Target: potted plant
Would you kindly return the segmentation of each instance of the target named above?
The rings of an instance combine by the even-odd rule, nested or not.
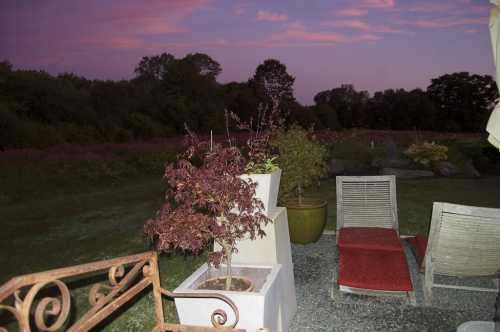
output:
[[[260,327],[276,327],[269,315],[277,308],[269,298],[277,297],[278,288],[275,284],[278,277],[280,266],[233,266],[231,259],[237,241],[246,238],[254,239],[265,235],[261,227],[271,221],[263,212],[263,203],[255,197],[255,183],[241,178],[247,164],[246,159],[237,147],[199,141],[194,134],[190,134],[190,144],[187,152],[180,157],[176,163],[168,165],[165,172],[165,178],[168,184],[165,202],[156,217],[146,222],[145,231],[159,251],[186,250],[197,253],[211,245],[213,240],[219,247],[208,254],[208,263],[201,267],[175,290],[181,292],[220,292],[231,298],[239,308],[240,318],[237,327],[254,330]],[[207,299],[184,299],[175,299],[180,320],[183,324],[211,326],[210,315],[221,306],[231,317],[232,311],[219,301]],[[248,273],[252,278],[246,277]]]
[[[294,125],[285,132],[280,134],[274,143],[278,147],[279,153],[279,164],[283,172],[280,190],[280,201],[287,207],[290,236],[290,240],[294,243],[305,244],[315,242],[320,238],[326,224],[327,212],[327,201],[320,199],[304,197],[304,189],[327,174],[327,149],[319,143],[309,137],[312,135],[300,127]]]
[[[281,174],[281,170],[277,163],[277,156],[273,154],[271,141],[282,131],[283,125],[283,120],[280,114],[278,102],[274,102],[271,108],[259,105],[256,123],[254,127],[252,120],[248,123],[242,122],[234,113],[230,113],[231,118],[235,121],[238,128],[249,132],[249,136],[246,142],[245,152],[248,157],[248,161],[245,169],[245,173],[241,177],[244,181],[249,181],[256,184],[255,191],[255,195],[263,204],[263,213],[268,215],[277,205]]]

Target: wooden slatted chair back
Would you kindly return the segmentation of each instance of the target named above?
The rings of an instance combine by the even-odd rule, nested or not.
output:
[[[396,182],[394,176],[337,176],[336,181],[337,205],[337,231],[345,227],[371,227],[390,228],[398,231],[397,201],[396,194]]]
[[[500,266],[500,209],[476,207],[436,202],[433,206],[433,212],[426,256],[430,255],[434,273],[455,276],[493,276]]]

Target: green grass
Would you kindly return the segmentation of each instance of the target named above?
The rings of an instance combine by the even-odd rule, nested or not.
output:
[[[32,165],[0,165],[0,253],[0,283],[4,283],[13,276],[142,252],[151,249],[142,233],[144,221],[152,217],[163,201],[163,185],[161,181],[161,169],[157,167],[138,175],[139,166],[130,171],[122,168],[131,165],[106,166],[105,173],[94,165],[72,172],[72,168],[61,170],[56,167],[44,164],[36,167]],[[482,206],[499,207],[500,177],[476,179],[438,179],[398,181],[399,222],[403,234],[427,233],[433,201],[444,201]],[[150,291],[144,293],[133,302],[102,325],[98,330],[111,331],[149,331],[154,325],[154,309]],[[191,272],[205,261],[205,254],[198,257],[175,255],[160,257],[160,272],[162,286],[171,290],[181,283]],[[335,188],[334,179],[322,183],[321,188],[311,188],[308,194],[328,199],[329,203],[328,229],[335,229]],[[74,307],[77,316],[88,308],[87,299],[89,285],[80,286],[72,290]],[[165,300],[167,321],[176,321],[175,309],[170,301]],[[0,313],[0,324],[4,317]]]
[[[398,212],[400,229],[402,234],[427,234],[431,215],[433,202],[437,201],[479,206],[500,208],[500,200],[498,199],[500,191],[500,177],[485,177],[480,179],[450,178],[420,179],[414,180],[397,180]],[[322,182],[319,188],[310,188],[307,194],[312,197],[322,198],[328,200],[328,220],[326,229],[331,230],[335,230],[336,226],[336,194],[334,179]]]
[[[73,178],[68,179],[69,183],[64,187],[49,185],[30,195],[26,194],[25,200],[12,200],[8,203],[0,203],[0,219],[2,227],[0,234],[0,284],[17,275],[122,256],[151,250],[142,232],[144,221],[153,216],[163,200],[163,186],[159,174],[152,176],[98,184],[83,183]],[[154,321],[154,307],[149,290],[126,309],[126,313],[118,316],[109,324],[100,327],[105,331],[151,331]],[[171,290],[177,286],[200,265],[205,261],[205,255],[194,257],[172,255],[160,257],[160,272],[162,286]],[[88,284],[72,291],[77,316],[87,308]],[[166,301],[167,320],[176,321],[175,311],[170,301]],[[12,197],[16,187],[3,187],[3,196]],[[31,179],[26,175],[26,181]],[[24,185],[19,181],[18,186]]]

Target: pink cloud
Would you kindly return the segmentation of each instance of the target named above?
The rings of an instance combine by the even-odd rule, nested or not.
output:
[[[246,0],[236,0],[238,1],[233,1],[234,4],[232,8],[232,14],[235,16],[240,16],[247,12],[249,7],[251,6],[251,3]]]
[[[365,34],[357,36],[350,36],[337,32],[311,31],[306,29],[304,25],[300,22],[294,22],[287,25],[285,31],[272,34],[267,43],[286,42],[286,41],[299,42],[305,42],[310,44],[308,45],[329,45],[339,43],[357,42],[366,41],[373,41],[380,40],[381,37],[371,34]]]
[[[244,14],[245,12],[245,8],[241,6],[236,6],[233,10],[233,14],[237,16],[240,16]]]
[[[155,0],[151,0],[146,7],[143,3],[134,3],[124,4],[107,12],[98,13],[98,23],[111,26],[116,30],[128,32],[135,32],[136,34],[145,33],[164,33],[181,32],[186,31],[186,28],[180,26],[185,19],[199,9],[206,8],[210,2],[209,0],[171,0],[167,1]]]
[[[196,11],[208,7],[210,0],[171,0],[167,1],[155,0],[151,0],[146,7],[139,3],[125,3],[118,7],[110,7],[106,10],[102,10],[92,15],[92,23],[82,31],[78,31],[77,37],[63,42],[67,44],[75,45],[79,42],[95,48],[110,49],[151,49],[150,43],[143,41],[144,35],[151,34],[169,34],[187,32],[189,29],[183,25],[183,21]]]
[[[357,17],[366,16],[370,9],[387,10],[393,10],[396,6],[396,0],[363,0],[356,3],[358,4],[336,11],[335,15],[339,16],[352,17]]]
[[[170,20],[160,17],[144,17],[142,18],[130,19],[126,21],[133,26],[137,27],[136,32],[148,34],[168,33],[172,33],[185,32],[187,29],[180,26],[178,20]]]
[[[461,15],[480,14],[484,14],[488,13],[491,8],[490,5],[481,4],[477,4],[471,1],[465,0],[459,0],[455,2],[428,2],[422,1],[414,4],[403,6],[399,10],[403,12],[420,13],[428,14],[445,13],[448,15]]]
[[[357,20],[337,20],[335,21],[326,21],[321,23],[321,25],[326,26],[337,28],[344,28],[382,33],[401,33],[405,31],[397,29],[392,28],[384,25],[372,25],[365,21]]]
[[[377,41],[382,39],[382,37],[372,34],[362,34],[362,35],[351,38],[351,41],[355,42],[368,41]]]
[[[465,33],[470,34],[475,34],[479,32],[479,30],[477,29],[467,29],[466,28]]]
[[[346,40],[340,33],[313,32],[301,30],[288,30],[285,35],[286,38],[298,39],[301,40],[317,42],[327,42],[332,43],[343,42]]]
[[[394,8],[396,5],[396,0],[362,0],[360,4],[361,7],[370,8]]]
[[[360,8],[345,8],[347,9],[343,9],[336,12],[336,15],[340,16],[353,17],[359,17],[367,15],[368,11],[368,10]]]
[[[424,19],[420,19],[412,21],[408,20],[403,20],[397,21],[397,23],[405,25],[413,26],[419,28],[429,28],[433,29],[450,28],[459,26],[476,25],[488,25],[488,17],[468,18],[452,18]]]
[[[86,47],[102,48],[121,49],[138,49],[144,47],[144,43],[139,38],[135,37],[116,36],[107,34],[100,34],[89,37],[85,36],[76,40],[72,43],[77,44],[86,45]]]
[[[368,30],[370,29],[370,25],[366,22],[359,20],[340,20],[336,21],[328,22],[323,22],[322,25],[325,26],[329,26],[339,28],[349,28],[363,30]]]
[[[444,12],[452,10],[454,7],[453,5],[449,3],[429,2],[420,2],[418,3],[410,6],[406,8],[406,11],[412,12],[427,13],[431,13]]]
[[[140,40],[136,38],[124,37],[113,37],[103,41],[107,44],[101,46],[105,46],[116,49],[135,49],[142,48],[144,43]]]
[[[197,50],[201,47],[210,48],[222,48],[234,46],[238,43],[232,43],[227,40],[223,38],[216,38],[213,40],[194,42],[174,42],[162,41],[151,43],[144,43],[143,48],[152,52],[161,52],[167,49],[184,50],[188,49]]]
[[[279,22],[283,22],[288,20],[288,16],[285,14],[275,13],[263,10],[259,10],[256,16],[256,20],[260,21]]]
[[[286,29],[284,32],[276,33],[271,36],[271,40],[297,40],[319,42],[324,42],[335,43],[344,41],[344,37],[340,34],[335,32],[313,32],[307,31],[305,27],[302,23],[298,22],[293,22],[295,23],[288,24]]]
[[[216,38],[215,40],[209,43],[211,45],[215,47],[225,47],[229,45],[229,43],[226,39],[222,38]]]

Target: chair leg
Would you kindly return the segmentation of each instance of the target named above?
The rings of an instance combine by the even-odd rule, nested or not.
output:
[[[416,298],[415,291],[410,291],[412,292],[408,292],[408,296],[410,305],[415,306],[417,305],[416,300]]]
[[[425,285],[424,288],[424,302],[426,306],[430,306],[432,301],[432,286],[428,285],[430,286]]]
[[[426,306],[430,306],[431,305],[432,297],[432,289],[434,281],[434,276],[432,264],[432,260],[426,254],[425,264],[424,285],[424,302]]]

